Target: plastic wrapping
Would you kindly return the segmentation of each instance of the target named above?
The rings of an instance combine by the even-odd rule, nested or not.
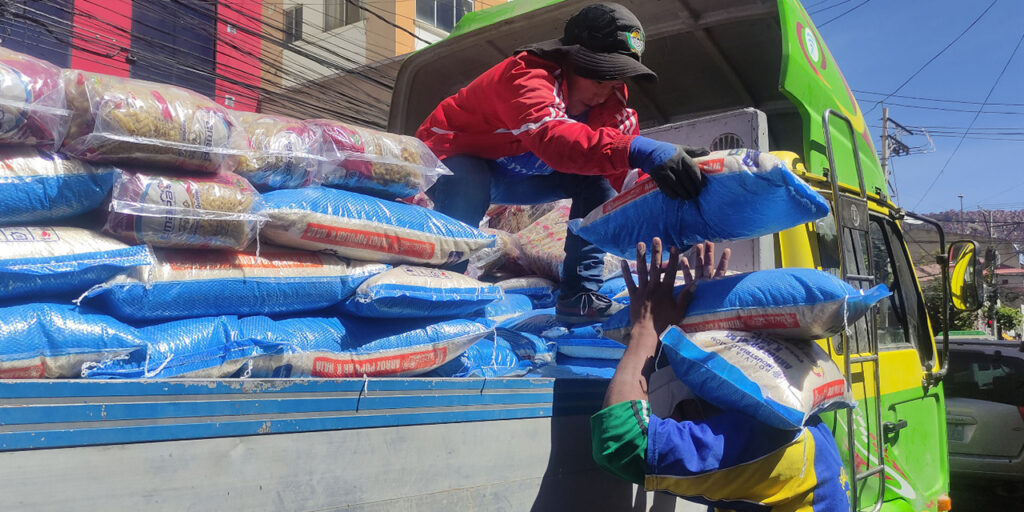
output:
[[[257,256],[254,248],[244,251],[197,251],[173,249],[155,249],[155,263],[151,266],[141,267],[91,290],[84,301],[123,320],[134,321],[148,321],[219,315],[259,315],[286,314],[318,310],[335,305],[349,297],[363,281],[390,268],[384,264],[347,261],[332,255],[267,246],[262,246]]]
[[[489,325],[494,325],[512,320],[528,313],[533,310],[533,304],[529,297],[519,294],[511,294],[505,294],[503,299],[492,302],[486,305],[482,310],[478,312],[481,316],[474,320]]]
[[[0,225],[12,225],[28,223],[42,223],[77,216],[99,207],[109,194],[117,172],[115,168],[105,165],[93,165],[82,161],[27,147],[19,148],[0,148]]]
[[[513,234],[517,233],[532,224],[558,206],[565,204],[570,204],[568,200],[564,200],[534,205],[492,205],[487,211],[485,217],[490,228],[501,230]]]
[[[477,278],[504,267],[511,262],[521,260],[521,250],[518,243],[512,234],[501,230],[486,228],[481,228],[482,232],[496,236],[494,246],[478,250],[470,257],[466,275]]]
[[[519,247],[511,261],[530,274],[538,275],[557,281],[561,280],[562,264],[565,258],[565,241],[567,234],[571,203],[562,201],[555,204],[553,209],[531,224],[514,235]],[[602,277],[606,280],[621,274],[620,258],[606,253]]]
[[[245,178],[259,190],[263,191],[308,186],[314,183],[321,160],[323,137],[319,128],[309,123],[283,116],[243,112],[232,112],[237,125],[232,142],[234,148],[242,152],[237,157],[237,165],[234,172]]]
[[[0,371],[0,379],[73,378],[82,376],[83,366],[107,359],[121,357],[146,346],[144,338],[134,328],[105,315],[67,304],[32,303],[0,308]]]
[[[263,217],[251,212],[259,206],[259,194],[246,180],[232,173],[223,173],[207,176],[161,176],[138,172],[124,172],[114,183],[110,208],[104,231],[129,243],[145,243],[159,247],[205,249],[245,249],[254,239]]]
[[[70,113],[66,108],[64,85],[61,76],[61,69],[42,60],[0,47],[0,145],[30,145],[52,150],[60,146],[70,122]]]
[[[570,221],[570,229],[609,253],[631,259],[638,242],[647,242],[659,236],[666,247],[676,246],[682,249],[703,241],[743,240],[773,233],[821,218],[829,213],[828,204],[824,198],[789,170],[781,160],[773,155],[752,150],[738,149],[716,152],[694,159],[706,178],[706,185],[696,198],[688,200],[671,199],[661,193],[654,181],[646,178],[592,211],[584,218]]]
[[[600,329],[593,326],[587,326],[572,329],[556,339],[558,353],[569,357],[589,359],[605,359],[620,360],[625,350],[625,345],[601,336]]]
[[[324,137],[319,180],[323,184],[389,199],[412,197],[430,188],[440,175],[452,174],[427,147],[424,143],[415,137],[393,134],[350,125],[333,120],[315,119],[306,122],[320,129]]]
[[[345,317],[340,320],[347,334],[341,346],[335,349],[325,350],[323,346],[300,338],[289,352],[262,356],[253,361],[252,377],[312,377],[339,378],[387,376],[415,376],[431,371],[458,356],[490,332],[486,326],[466,320],[425,321],[373,320]]]
[[[63,74],[68,107],[72,112],[71,126],[61,148],[63,152],[85,160],[148,167],[160,167],[176,171],[216,172],[231,161],[227,156],[239,153],[232,149],[230,142],[235,125],[227,110],[211,100],[195,92],[180,87],[75,70],[65,70]]]
[[[400,264],[441,265],[457,263],[467,259],[474,251],[493,245],[494,237],[442,214],[416,206],[379,199],[352,192],[322,187],[311,187],[301,189],[273,191],[263,195],[263,213],[270,221],[261,229],[261,237],[270,243],[309,250],[327,252],[352,259]]]
[[[152,263],[150,251],[143,245],[129,246],[119,241],[86,229],[69,227],[0,227],[0,302],[12,300],[37,300],[43,298],[76,298],[87,289],[133,267]]]
[[[675,374],[698,396],[724,410],[739,412],[779,429],[798,429],[814,414],[856,405],[842,372],[826,352],[813,341],[786,341],[756,334],[733,331],[713,331],[685,334],[677,327],[670,327],[662,336],[662,345]]]
[[[874,304],[891,293],[883,283],[868,290],[857,289],[831,274],[814,269],[798,268],[768,269],[699,282],[680,328],[689,333],[713,330],[738,330],[764,333],[787,339],[808,340],[822,339],[837,334],[863,317]],[[612,315],[602,326],[606,337],[624,341],[629,331],[629,311],[627,307]],[[677,283],[675,292],[679,293],[683,286]]]
[[[415,318],[464,316],[479,310],[488,304],[504,297],[501,288],[481,282],[459,273],[439,269],[403,265],[373,277],[361,284],[352,297],[341,305],[341,311],[351,315],[373,318]]]

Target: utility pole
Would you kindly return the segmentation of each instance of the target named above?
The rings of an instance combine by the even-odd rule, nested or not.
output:
[[[888,166],[889,154],[888,129],[888,108],[883,106],[882,113],[881,153],[882,151],[881,160],[881,164],[884,180],[887,184],[889,176]]]
[[[913,135],[914,131],[903,126],[889,118],[888,112],[888,108],[883,107],[882,112],[881,158],[880,159],[884,178],[888,183],[889,175],[889,159],[895,156],[906,156],[910,154],[910,147],[898,138],[898,134],[909,135]],[[894,126],[896,135],[889,134],[889,128],[890,123]]]
[[[959,224],[958,229],[961,233],[965,233],[964,232],[965,227],[963,223],[963,200],[964,194],[958,194],[960,201],[960,207]]]

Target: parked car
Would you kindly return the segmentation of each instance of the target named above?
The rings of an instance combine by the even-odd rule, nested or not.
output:
[[[1016,493],[1024,489],[1024,346],[1021,342],[985,339],[951,339],[948,372],[945,382],[946,412],[951,480],[971,481],[988,480],[1000,483],[999,489],[1011,489]]]

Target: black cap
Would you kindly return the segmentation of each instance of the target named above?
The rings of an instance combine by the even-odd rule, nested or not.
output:
[[[629,77],[656,80],[658,75],[639,62],[645,46],[645,35],[638,19],[625,7],[616,3],[596,3],[585,7],[566,21],[563,37],[523,47],[516,51],[528,51],[546,58],[563,58],[572,63],[574,72],[582,77],[594,80],[617,80]]]

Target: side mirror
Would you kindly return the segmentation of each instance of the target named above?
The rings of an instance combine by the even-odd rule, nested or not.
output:
[[[982,283],[983,273],[977,255],[977,246],[975,242],[968,240],[962,240],[951,243],[947,260],[953,265],[950,280],[950,294],[953,306],[959,311],[975,311],[981,308],[983,302],[982,291]]]

